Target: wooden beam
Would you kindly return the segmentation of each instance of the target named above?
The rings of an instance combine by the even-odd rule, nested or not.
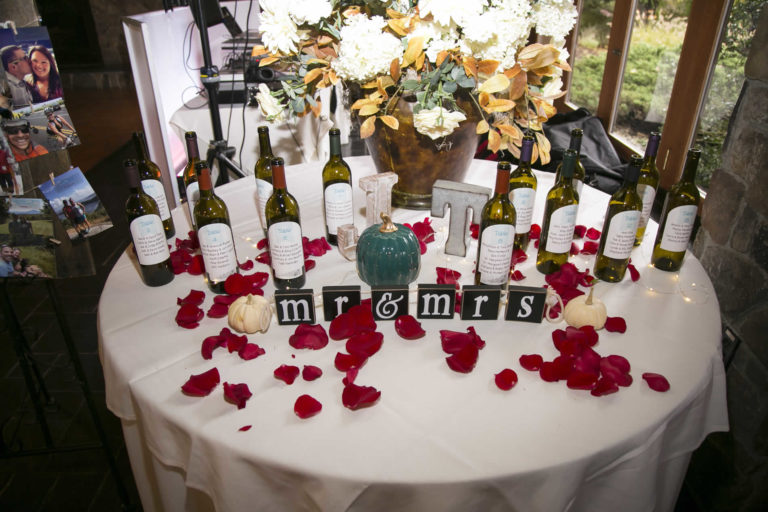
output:
[[[574,26],[565,39],[565,47],[569,53],[569,64],[573,70],[576,47],[581,18],[582,9],[584,2],[583,0],[574,0],[577,10],[578,16]],[[555,100],[554,105],[559,112],[564,112],[572,110],[566,107],[566,98],[570,95],[567,94]],[[570,87],[572,79],[572,71],[564,71],[561,78],[563,83],[563,90],[570,91]]]

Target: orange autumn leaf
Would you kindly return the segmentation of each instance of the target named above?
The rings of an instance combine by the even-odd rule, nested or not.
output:
[[[375,131],[375,123],[376,117],[368,117],[360,126],[360,138],[366,138],[372,135]]]
[[[488,133],[488,149],[493,152],[498,152],[501,146],[501,138],[498,132],[492,129]]]
[[[514,101],[505,99],[492,99],[488,104],[483,107],[487,112],[506,112],[512,110],[515,106]]]
[[[383,115],[385,116],[380,116],[379,119],[386,125],[390,128],[394,130],[398,130],[399,126],[399,121],[394,117],[390,115]]]
[[[498,67],[501,62],[494,60],[487,59],[489,60],[484,60],[480,61],[477,65],[478,72],[483,74],[490,75],[494,73]]]
[[[272,56],[260,60],[259,63],[259,67],[263,67],[278,61],[280,59],[277,57]]]
[[[424,41],[424,37],[419,36],[409,39],[408,46],[403,56],[403,63],[405,67],[415,62],[419,56],[422,52]]]
[[[379,107],[378,104],[369,104],[364,106],[360,109],[359,114],[361,116],[369,116],[375,114],[379,111]]]
[[[477,124],[476,129],[476,134],[480,135],[489,131],[489,127],[488,122],[484,119]]]
[[[392,78],[395,82],[399,81],[401,73],[400,72],[400,68],[399,59],[393,59],[391,63],[390,64],[390,74]]]
[[[323,74],[324,69],[319,67],[310,70],[307,72],[304,78],[304,83],[307,84],[311,83],[313,81]]]
[[[426,58],[426,54],[422,51],[417,58],[416,61],[415,65],[415,69],[418,71],[422,70]]]
[[[469,77],[477,77],[477,65],[475,57],[465,57],[463,60],[463,66],[465,73]]]
[[[482,92],[486,92],[490,94],[500,92],[508,88],[510,84],[509,79],[503,74],[497,74],[492,77],[481,84],[478,90]]]
[[[519,63],[517,63],[511,68],[509,68],[504,71],[504,75],[508,78],[511,79],[518,75],[521,71],[522,70]]]
[[[504,124],[500,124],[496,126],[501,133],[508,136],[513,139],[522,138],[522,132],[517,127],[513,125]]]
[[[512,100],[516,100],[522,97],[525,91],[527,84],[527,77],[526,73],[519,73],[513,78],[512,83],[510,87],[509,94],[509,98]]]
[[[435,63],[436,67],[440,67],[445,59],[448,57],[449,54],[450,53],[444,50],[439,52],[436,58]]]

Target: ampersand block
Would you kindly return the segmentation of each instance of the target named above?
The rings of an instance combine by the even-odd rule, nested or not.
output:
[[[391,199],[393,186],[398,182],[398,175],[392,172],[387,172],[364,177],[359,179],[359,187],[366,192],[366,226],[370,226],[378,222],[382,212],[391,217]]]
[[[482,209],[490,196],[491,190],[486,187],[444,180],[437,180],[433,186],[431,216],[444,218],[446,208],[450,208],[449,227],[449,234],[446,242],[445,253],[462,257],[466,255],[469,227],[467,219],[467,212],[470,208],[472,212],[472,222],[480,224]]]

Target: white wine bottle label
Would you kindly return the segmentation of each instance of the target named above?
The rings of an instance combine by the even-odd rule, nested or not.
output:
[[[186,187],[186,191],[187,203],[191,219],[194,225],[194,209],[199,199],[199,186],[198,182],[194,182]]]
[[[170,255],[163,226],[162,221],[158,215],[151,214],[141,216],[134,219],[130,224],[130,230],[137,256],[141,265],[152,265],[160,263],[168,259]]]
[[[170,218],[170,211],[167,202],[163,185],[159,180],[150,180],[141,180],[143,191],[153,198],[157,204],[161,219],[164,221]]]
[[[516,188],[510,191],[510,197],[516,212],[516,221],[515,230],[517,234],[521,234],[529,232],[531,227],[534,202],[536,193],[534,189],[525,187],[526,188]]]
[[[629,258],[634,245],[640,213],[639,211],[626,211],[615,214],[611,219],[609,227],[605,236],[605,243],[603,255],[610,258],[623,260]]]
[[[325,212],[325,216],[328,232],[334,236],[337,232],[338,226],[353,223],[352,189],[350,184],[346,183],[334,183],[325,188],[324,192]]]
[[[688,244],[693,228],[698,208],[696,205],[685,205],[674,208],[668,213],[660,246],[662,250],[673,252],[684,252],[687,248]]]
[[[584,183],[580,180],[575,178],[572,181],[572,185],[578,196],[579,200],[581,200],[581,196],[583,188]]]
[[[646,227],[651,214],[653,204],[656,192],[655,188],[649,185],[643,184],[639,184],[637,187],[637,191],[641,198],[642,202],[642,210],[637,229]]]
[[[269,227],[268,233],[270,258],[275,277],[281,279],[292,279],[301,276],[304,264],[302,237],[301,229],[299,223],[286,221],[273,224]]]
[[[496,285],[504,284],[508,279],[515,235],[515,227],[509,224],[496,224],[484,229],[481,236],[481,242],[478,260],[478,270],[481,274],[481,284]]]
[[[260,218],[263,229],[266,229],[267,225],[266,218],[265,209],[267,201],[272,194],[273,190],[272,184],[264,180],[256,178],[256,182],[257,186],[258,204]]]
[[[549,252],[559,254],[570,252],[575,227],[578,205],[569,205],[557,209],[551,214],[545,250]]]
[[[226,280],[226,278],[237,271],[237,263],[232,233],[231,229],[227,224],[221,223],[212,223],[204,226],[198,229],[198,236],[206,272],[210,281],[216,283]]]

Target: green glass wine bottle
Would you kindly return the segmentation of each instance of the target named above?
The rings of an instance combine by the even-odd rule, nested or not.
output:
[[[542,229],[539,244],[536,267],[542,273],[549,274],[557,271],[568,259],[572,243],[578,209],[578,195],[573,187],[573,172],[577,159],[577,152],[569,148],[564,153],[561,171],[558,176],[554,185],[547,194],[546,199]]]
[[[510,174],[509,189],[510,187],[509,197],[514,207],[516,216],[514,249],[527,250],[537,186],[537,179],[531,169],[531,160],[534,138],[530,135],[524,135],[522,144],[518,167]]]
[[[582,163],[580,154],[581,150],[583,134],[583,130],[579,128],[574,128],[571,132],[571,136],[569,144],[569,149],[576,152],[576,161],[574,165],[573,178],[573,187],[577,195],[577,199],[580,199],[584,182],[586,177],[585,169]],[[556,181],[561,171],[564,161],[558,165],[556,172]]]
[[[223,200],[214,193],[210,172],[206,162],[197,162],[196,167],[200,195],[194,210],[195,223],[205,269],[205,278],[210,290],[216,293],[225,293],[224,285],[227,277],[238,272],[238,266],[233,236],[227,207]]]
[[[175,228],[169,207],[167,201],[163,184],[161,172],[158,166],[150,160],[147,148],[145,136],[143,132],[133,132],[133,141],[138,160],[138,169],[139,175],[143,189],[148,194],[156,201],[164,227],[166,238],[169,239],[175,235]]]
[[[638,155],[632,155],[622,185],[610,198],[605,216],[599,248],[596,257],[594,268],[594,273],[597,278],[609,282],[619,282],[624,278],[634,244],[642,208],[642,201],[637,191],[637,183],[643,161]]]
[[[305,284],[305,273],[300,215],[299,206],[294,197],[287,191],[283,158],[276,157],[272,160],[271,165],[273,184],[273,193],[267,201],[265,212],[265,216],[267,223],[269,248],[274,284],[277,289],[299,289]]]
[[[660,175],[656,165],[656,158],[661,136],[659,132],[651,132],[646,148],[638,181],[637,190],[642,202],[642,211],[636,234],[635,246],[639,246],[642,242],[644,237],[647,224],[650,217],[653,205],[660,179]]]
[[[500,161],[497,166],[497,173],[494,194],[484,206],[482,211],[478,244],[478,251],[475,276],[475,284],[504,286],[509,278],[510,266],[515,240],[516,213],[515,208],[509,198],[509,186],[511,163],[504,161]]]
[[[194,228],[194,207],[199,198],[199,188],[197,174],[195,168],[196,164],[200,162],[197,136],[194,131],[185,132],[185,139],[187,151],[188,161],[183,172],[183,181],[185,190],[186,202],[192,225]]]
[[[333,128],[329,131],[330,143],[330,157],[322,172],[324,204],[324,215],[326,227],[326,236],[329,243],[333,245],[337,245],[337,228],[343,224],[353,224],[353,212],[351,170],[341,155],[340,129]]]
[[[699,190],[695,183],[696,172],[701,154],[701,150],[697,148],[692,148],[688,152],[683,174],[679,182],[672,187],[666,197],[662,215],[654,245],[651,262],[656,268],[666,271],[676,271],[681,268],[696,218],[700,199]]]
[[[125,211],[136,254],[139,262],[139,271],[145,285],[154,287],[166,284],[174,279],[174,273],[171,265],[169,248],[166,242],[165,232],[156,202],[141,187],[136,160],[129,159],[123,162],[125,175],[130,192],[125,205]]]
[[[260,126],[257,128],[260,148],[260,155],[255,165],[254,173],[256,181],[257,189],[259,215],[262,227],[266,235],[267,229],[265,210],[266,204],[273,191],[273,182],[271,162],[274,157],[271,146],[268,127],[264,126]]]

